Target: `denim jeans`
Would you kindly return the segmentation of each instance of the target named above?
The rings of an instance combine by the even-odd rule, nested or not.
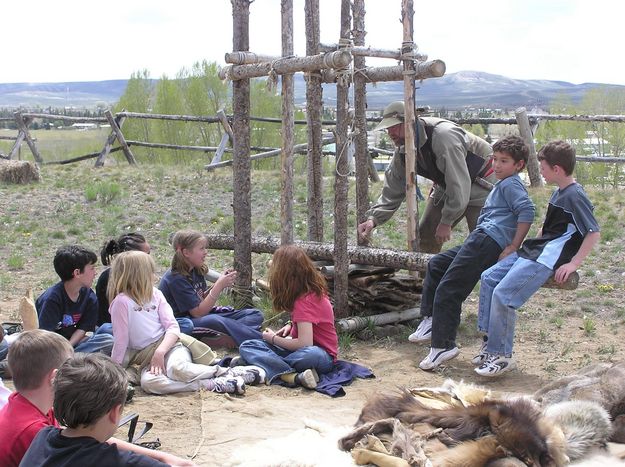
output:
[[[4,339],[3,338],[0,342],[0,361],[6,359],[6,357],[8,353],[8,349],[9,347],[7,341]]]
[[[271,383],[281,375],[294,372],[302,372],[308,369],[314,368],[317,372],[321,374],[329,372],[333,367],[334,363],[333,358],[323,349],[317,346],[307,346],[294,351],[287,350],[268,343],[261,339],[244,341],[240,346],[239,352],[244,361],[249,365],[255,365],[265,369],[267,376],[267,380]]]
[[[194,327],[191,319],[182,317],[184,318],[176,318],[180,328],[181,333],[191,335]],[[104,323],[96,329],[95,334],[102,334],[102,333],[106,334],[113,335],[112,323]]]
[[[429,260],[423,286],[421,302],[421,316],[433,316],[431,346],[435,348],[452,348],[456,346],[455,341],[461,315],[462,305],[479,280],[481,273],[496,263],[502,250],[498,243],[485,233],[480,231],[473,231],[462,244],[436,255]]]
[[[254,339],[261,339],[262,335],[260,331],[260,327],[264,319],[261,310],[251,308],[250,309],[232,310],[225,310],[216,313],[212,312],[204,316],[197,318],[191,318],[194,327],[201,327],[210,329],[229,336],[234,340],[237,346],[241,345],[244,341]]]
[[[113,344],[113,336],[106,333],[97,333],[82,341],[74,348],[75,352],[91,353],[95,353],[99,352],[109,356],[111,355]]]
[[[491,354],[502,355],[508,357],[512,356],[516,317],[516,310],[524,304],[550,277],[553,273],[552,269],[537,262],[519,257],[515,252],[483,273],[481,279],[478,320],[478,330],[488,333],[488,339],[486,351]]]

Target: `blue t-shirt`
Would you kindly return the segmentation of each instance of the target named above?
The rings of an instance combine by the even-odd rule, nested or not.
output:
[[[82,437],[67,437],[62,435],[60,428],[50,426],[44,428],[37,434],[22,460],[19,466],[65,467],[93,465],[108,467],[126,466],[131,467],[164,467],[169,465],[143,455],[136,454],[128,451],[120,451],[115,444],[102,443],[94,438],[86,436]]]
[[[170,306],[172,307],[175,317],[190,317],[189,312],[200,304],[205,297],[208,289],[204,276],[193,269],[190,276],[185,276],[176,272],[172,272],[169,268],[163,276],[159,284],[159,288],[162,292]]]
[[[502,249],[506,248],[512,241],[516,232],[518,223],[532,223],[535,215],[535,207],[519,175],[515,174],[497,182],[495,186],[488,196],[479,216],[476,230],[481,231],[497,242]]]
[[[560,266],[569,262],[578,251],[587,233],[592,232],[599,232],[599,227],[593,213],[594,208],[580,184],[573,183],[562,189],[556,189],[551,196],[542,230],[542,236],[525,240],[518,252],[519,256],[535,261],[555,270]]]
[[[86,332],[95,330],[98,314],[98,304],[96,296],[92,289],[84,287],[80,289],[79,296],[76,302],[72,301],[65,291],[63,282],[59,282],[42,293],[36,301],[36,308],[38,313],[39,327],[45,330],[56,332],[68,339],[72,336],[77,329],[83,330]]]

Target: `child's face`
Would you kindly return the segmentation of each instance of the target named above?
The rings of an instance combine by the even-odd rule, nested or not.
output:
[[[92,285],[96,275],[96,269],[95,264],[89,264],[84,267],[82,272],[78,270],[75,271],[74,277],[80,280],[81,285],[85,287],[90,288]]]
[[[521,171],[523,169],[524,163],[523,161],[515,161],[511,155],[505,152],[495,152],[493,156],[493,170],[498,180],[502,180]]]
[[[183,249],[183,253],[186,259],[193,268],[200,268],[204,263],[207,254],[206,249],[206,242],[203,238],[195,243],[191,249]]]
[[[541,175],[542,175],[546,183],[553,183],[555,182],[560,170],[559,166],[552,166],[545,160],[539,160]]]

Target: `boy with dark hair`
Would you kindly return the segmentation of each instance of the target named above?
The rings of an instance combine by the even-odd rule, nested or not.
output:
[[[36,304],[40,328],[58,333],[67,339],[77,352],[100,352],[110,355],[113,344],[113,337],[107,333],[95,334],[90,337],[86,337],[86,332],[94,331],[97,322],[98,310],[97,298],[91,287],[96,274],[95,265],[97,258],[95,253],[85,248],[75,245],[60,247],[56,252],[53,263],[56,272],[62,281],[47,289],[37,300]]]
[[[520,137],[511,135],[495,142],[492,166],[498,182],[488,196],[480,214],[476,229],[471,232],[463,244],[436,255],[429,260],[422,293],[421,314],[424,318],[415,332],[408,337],[411,342],[431,342],[430,352],[420,363],[420,369],[432,370],[444,362],[456,357],[460,353],[455,341],[463,303],[477,283],[482,272],[512,253],[520,246],[534,220],[535,208],[518,174],[526,165],[529,153],[527,146]]]
[[[18,466],[28,448],[39,431],[48,426],[59,427],[52,408],[54,399],[53,382],[59,367],[69,358],[73,356],[74,350],[67,340],[58,334],[42,330],[24,331],[12,344],[9,350],[8,361],[13,374],[13,380],[16,390],[9,398],[7,405],[0,410],[0,458],[2,467],[14,467]],[[116,444],[121,449],[138,453],[175,465],[192,466],[192,463],[167,453],[149,450],[111,437],[108,442]],[[102,401],[93,401],[93,406],[98,406]]]
[[[515,365],[512,356],[516,317],[516,312],[552,275],[557,283],[564,283],[571,273],[575,272],[600,238],[599,227],[593,213],[593,206],[582,188],[572,176],[576,161],[574,148],[564,141],[554,141],[545,145],[538,154],[542,176],[547,183],[555,183],[557,187],[550,199],[544,223],[537,237],[525,240],[520,249],[483,273],[481,277],[478,323],[478,329],[487,334],[479,356],[483,363],[474,370],[478,375],[492,377],[511,370]]]
[[[69,359],[59,368],[54,381],[54,410],[58,419],[66,428],[50,426],[42,429],[35,438],[22,460],[22,465],[56,466],[88,465],[96,461],[96,465],[135,466],[166,466],[162,462],[130,452],[118,450],[117,445],[105,443],[115,432],[121,417],[126,397],[127,379],[125,371],[108,357],[100,354],[82,354]]]

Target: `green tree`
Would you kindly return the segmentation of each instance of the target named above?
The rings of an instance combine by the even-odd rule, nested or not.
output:
[[[184,114],[184,104],[183,95],[180,85],[180,79],[174,80],[169,79],[166,75],[163,75],[157,84],[154,101],[153,112],[157,114],[180,115]],[[156,123],[156,133],[159,142],[178,145],[189,144],[188,136],[185,122],[165,120],[158,120]],[[179,150],[174,150],[175,162],[180,162],[179,159],[182,155]]]

